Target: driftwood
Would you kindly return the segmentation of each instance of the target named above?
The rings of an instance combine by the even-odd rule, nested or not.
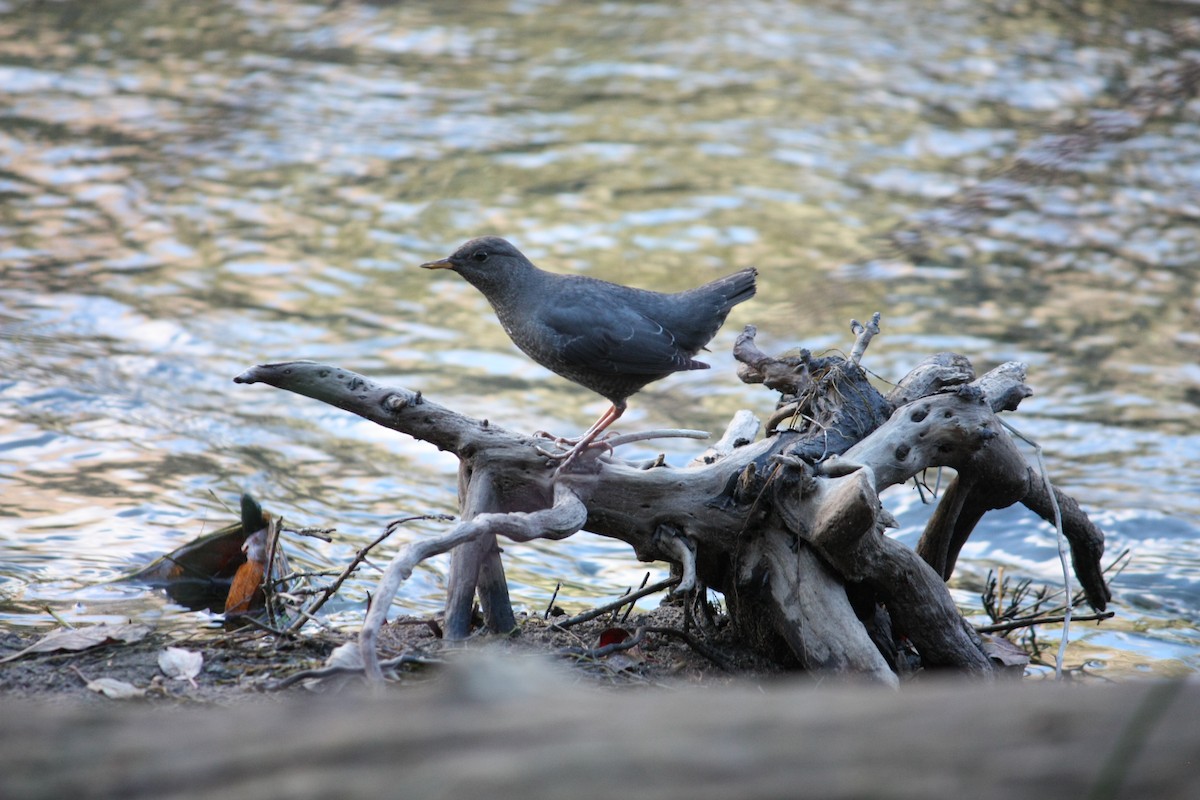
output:
[[[374,639],[395,593],[418,562],[437,553],[453,551],[443,628],[451,640],[469,636],[476,595],[488,630],[507,633],[515,624],[496,539],[565,538],[581,528],[628,543],[639,559],[671,562],[686,588],[702,585],[724,594],[732,621],[751,643],[773,657],[808,670],[861,674],[893,686],[917,655],[921,668],[946,667],[986,677],[996,670],[979,637],[960,615],[945,585],[964,542],[986,511],[1021,502],[1045,518],[1051,515],[1050,493],[1057,497],[1078,577],[1093,608],[1102,611],[1110,597],[1100,569],[1104,537],[1072,500],[1031,468],[995,415],[1015,409],[1028,394],[1024,365],[1009,362],[976,379],[966,358],[941,353],[922,362],[885,397],[874,390],[858,362],[878,327],[878,316],[867,326],[854,323],[858,337],[850,357],[815,357],[803,350],[772,358],[758,350],[752,326],[739,337],[734,352],[743,381],[763,384],[782,396],[765,438],[756,441],[745,416],[737,417],[722,441],[685,468],[624,462],[611,451],[624,440],[614,437],[563,472],[545,453],[548,442],[463,416],[408,390],[386,387],[338,367],[306,362],[260,365],[235,378],[238,383],[263,383],[320,400],[433,444],[458,456],[461,521],[444,535],[407,546],[396,558],[379,584],[359,641],[369,676],[380,679]],[[884,535],[892,520],[879,503],[879,492],[937,466],[956,471],[915,552]]]
[[[383,696],[288,697],[285,702],[253,702],[223,709],[36,704],[0,699],[0,797],[98,799],[273,798],[409,798],[485,797],[499,799],[622,797],[692,800],[783,797],[1008,800],[1042,794],[1095,798],[1192,798],[1200,796],[1199,684],[1138,682],[1075,688],[1052,683],[985,686],[918,682],[901,692],[871,691],[859,686],[766,686],[626,693],[589,691],[557,681],[523,659],[515,666],[462,664],[465,675],[441,689],[413,687]]]

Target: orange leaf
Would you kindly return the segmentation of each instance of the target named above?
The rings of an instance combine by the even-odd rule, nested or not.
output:
[[[258,561],[248,560],[239,567],[233,578],[225,603],[225,613],[227,617],[247,614],[253,605],[262,603],[262,584],[264,573],[264,565]]]

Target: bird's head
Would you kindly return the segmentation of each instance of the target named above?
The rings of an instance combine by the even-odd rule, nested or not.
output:
[[[421,264],[424,269],[449,269],[455,271],[473,285],[486,293],[490,288],[512,282],[515,277],[533,269],[532,264],[514,245],[499,236],[485,236],[468,241],[446,258]]]

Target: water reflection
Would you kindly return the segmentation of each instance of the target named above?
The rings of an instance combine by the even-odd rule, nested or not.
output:
[[[291,358],[323,359],[421,390],[458,409],[516,428],[583,429],[602,404],[516,354],[475,291],[414,267],[483,232],[504,233],[544,267],[673,290],[751,263],[762,271],[760,297],[735,311],[713,346],[711,373],[675,377],[640,394],[624,425],[719,428],[736,408],[768,409],[772,398],[734,381],[728,349],[737,328],[754,321],[765,346],[846,346],[845,320],[883,309],[885,336],[873,344],[871,368],[894,378],[931,350],[958,349],[985,366],[1010,358],[1029,361],[1036,392],[1016,422],[1045,446],[1055,475],[1136,558],[1116,591],[1143,634],[1088,640],[1103,663],[1176,659],[1177,619],[1196,622],[1200,557],[1190,547],[1200,506],[1195,470],[1200,302],[1195,277],[1200,135],[1187,64],[1196,27],[1172,4],[979,4],[945,0],[688,6],[610,3],[313,4],[246,2],[79,2],[8,4],[0,14],[0,480],[1,618],[28,622],[40,603],[103,605],[113,598],[82,587],[189,539],[223,513],[215,499],[250,489],[298,525],[336,524],[347,540],[327,549],[297,545],[299,563],[340,563],[395,515],[453,511],[453,458],[317,404],[229,381],[250,363]],[[641,581],[643,567],[615,545],[585,538],[563,545],[507,548],[518,601],[540,607],[559,578],[579,585],[581,602]],[[1015,513],[989,522],[969,552],[968,572],[998,563],[1053,582],[1045,534]],[[403,603],[416,612],[439,607],[443,564],[434,561],[405,590]],[[924,520],[903,490],[897,496],[905,538]],[[1068,139],[1089,125],[1102,127],[1086,148]],[[1140,105],[1154,86],[1165,92],[1162,105]]]

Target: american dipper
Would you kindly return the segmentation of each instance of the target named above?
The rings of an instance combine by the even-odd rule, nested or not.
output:
[[[485,295],[510,338],[526,354],[546,368],[608,399],[613,405],[563,455],[565,466],[625,412],[627,399],[648,384],[678,371],[710,368],[708,364],[692,359],[714,336],[733,306],[754,296],[757,271],[750,267],[691,290],[668,294],[623,286],[584,276],[550,273],[535,267],[512,243],[494,235],[468,240],[447,258],[422,264],[425,269],[452,269]]]

